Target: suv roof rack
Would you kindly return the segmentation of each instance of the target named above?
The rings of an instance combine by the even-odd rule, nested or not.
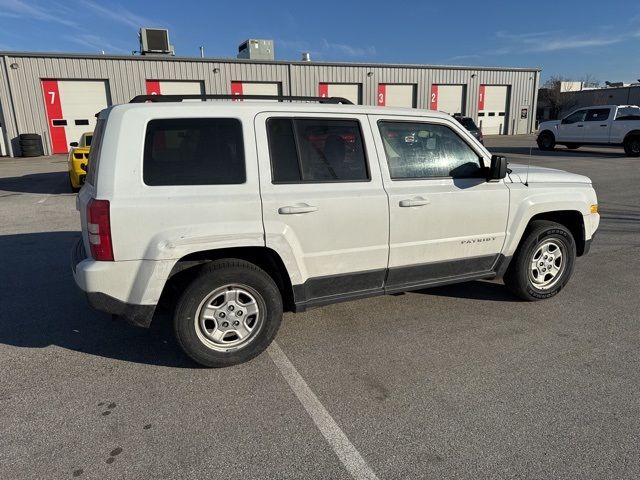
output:
[[[334,104],[346,104],[353,105],[353,103],[347,99],[342,97],[324,97],[302,96],[264,95],[245,95],[223,94],[197,94],[159,95],[139,95],[130,100],[130,103],[161,102],[180,102],[184,100],[266,100],[289,101],[297,101],[308,102],[313,101],[321,103]]]

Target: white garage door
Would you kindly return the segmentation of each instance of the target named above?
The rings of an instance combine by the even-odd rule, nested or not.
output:
[[[478,123],[484,134],[508,134],[508,121],[507,110],[509,87],[496,85],[481,85],[480,88],[478,103]]]
[[[146,80],[146,91],[148,95],[157,95],[161,94],[164,95],[199,95],[204,94],[203,82],[199,81],[174,81],[152,80]]]
[[[360,104],[361,93],[361,84],[349,84],[327,83],[319,83],[319,97],[341,97],[351,101],[354,104]]]
[[[388,106],[413,108],[415,107],[415,85],[395,84],[378,84],[378,95],[377,102],[378,106]]]
[[[249,82],[233,81],[231,84],[231,91],[233,95],[265,95],[276,96],[281,94],[281,86],[279,82]]]
[[[96,121],[95,114],[109,105],[107,82],[103,80],[80,81],[72,80],[43,80],[42,85],[47,116],[52,149],[52,153],[68,153],[69,143],[78,141],[83,133],[93,131]]]
[[[464,85],[445,85],[433,84],[431,88],[430,109],[437,110],[451,114],[460,114],[464,115],[465,111],[465,98],[466,94]]]

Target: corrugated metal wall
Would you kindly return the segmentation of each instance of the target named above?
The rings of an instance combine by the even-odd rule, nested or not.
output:
[[[267,62],[207,59],[157,59],[150,57],[127,57],[33,54],[20,54],[8,53],[3,55],[0,71],[0,120],[4,119],[5,130],[14,152],[18,150],[17,136],[21,133],[40,133],[43,137],[46,152],[50,152],[50,143],[40,79],[94,79],[107,80],[112,103],[125,103],[136,95],[145,93],[146,79],[165,80],[203,80],[207,93],[230,93],[231,81],[281,81],[283,94],[318,96],[318,82],[362,84],[362,99],[364,104],[376,105],[377,83],[403,83],[417,85],[417,108],[428,108],[429,93],[432,84],[466,84],[466,114],[477,120],[478,93],[480,84],[510,85],[509,113],[509,133],[515,133],[515,114],[523,106],[529,106],[531,112],[535,111],[539,71],[535,69],[497,69],[394,65],[358,65],[296,62]],[[533,115],[530,115],[529,132],[533,130]]]

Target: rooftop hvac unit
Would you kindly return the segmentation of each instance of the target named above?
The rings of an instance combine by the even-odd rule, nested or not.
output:
[[[238,48],[237,58],[241,59],[264,60],[274,60],[274,47],[273,40],[267,40],[249,39],[242,43]]]
[[[167,29],[161,29],[141,28],[139,33],[140,43],[140,53],[143,55],[151,54],[166,55],[170,55],[174,54],[172,45],[169,42],[169,35]]]

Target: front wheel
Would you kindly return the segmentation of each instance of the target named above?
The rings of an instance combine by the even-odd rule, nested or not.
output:
[[[625,139],[624,144],[624,150],[626,155],[632,157],[640,157],[640,136],[633,136]]]
[[[538,136],[537,140],[537,144],[540,149],[545,151],[549,151],[554,149],[556,144],[555,140],[555,136],[549,131],[544,131]]]
[[[525,300],[532,301],[548,298],[556,295],[568,282],[572,274],[576,256],[576,248],[573,236],[564,226],[554,222],[539,220],[531,222],[504,277],[505,284],[513,294]]]
[[[174,316],[174,330],[178,344],[189,357],[201,365],[208,367],[222,367],[234,365],[250,360],[265,350],[275,337],[281,322],[283,309],[281,295],[275,283],[267,273],[253,264],[240,260],[228,259],[215,261],[203,267],[200,273],[186,289],[177,304]]]

